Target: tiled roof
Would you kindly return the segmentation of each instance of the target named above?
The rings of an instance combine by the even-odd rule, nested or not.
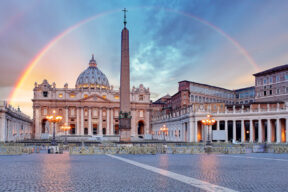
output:
[[[274,73],[272,72],[277,72],[285,70],[288,70],[288,64],[283,65],[279,66],[272,68],[271,68],[267,70],[253,74],[255,76],[259,76]]]
[[[231,90],[224,88],[211,85],[200,83],[190,81],[184,80],[177,83],[184,82],[188,82],[196,85],[205,86],[210,88],[221,89],[219,90],[227,91],[231,92],[233,90]]]

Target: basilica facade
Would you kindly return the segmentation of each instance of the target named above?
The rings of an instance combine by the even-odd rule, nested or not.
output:
[[[69,88],[67,83],[63,88],[57,88],[55,83],[50,84],[46,79],[41,84],[35,83],[34,91],[33,106],[34,133],[35,139],[42,139],[51,137],[53,131],[52,124],[47,121],[47,115],[51,115],[54,110],[56,114],[63,116],[62,121],[56,124],[56,136],[63,135],[64,132],[61,128],[62,125],[69,125],[71,128],[69,132],[69,137],[79,137],[88,139],[93,137],[105,139],[113,138],[117,138],[119,134],[120,93],[119,90],[114,90],[112,85],[110,85],[106,75],[99,69],[96,61],[93,55],[87,69],[82,72],[77,79],[75,88]],[[133,87],[130,93],[131,113],[131,139],[140,139],[149,133],[150,120],[149,116],[150,94],[149,88],[145,88],[142,84],[137,87]]]

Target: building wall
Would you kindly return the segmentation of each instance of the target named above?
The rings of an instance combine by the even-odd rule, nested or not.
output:
[[[255,91],[256,95],[255,96],[255,100],[256,102],[279,101],[288,101],[288,70],[285,70],[281,71],[276,71],[266,74],[255,75]]]
[[[255,100],[255,88],[254,86],[252,87],[244,88],[235,90],[234,93],[235,91],[235,99],[234,104],[249,104],[254,102]]]
[[[55,110],[57,114],[63,117],[62,121],[56,125],[56,135],[60,135],[65,133],[61,130],[61,126],[65,123],[75,128],[69,134],[81,136],[85,135],[90,136],[118,135],[119,131],[119,115],[120,109],[119,90],[107,89],[109,90],[93,89],[69,89],[68,86],[61,88],[56,88],[56,84],[50,85],[45,79],[42,84],[35,84],[34,92],[33,105],[35,129],[35,139],[42,139],[48,135],[52,136],[53,126],[51,123],[46,123],[46,116],[50,114]],[[131,122],[131,136],[136,137],[150,133],[150,112],[149,108],[150,104],[150,91],[142,85],[138,87],[133,87],[130,94],[131,108],[131,113],[132,117]]]
[[[225,130],[225,143],[232,140],[242,142],[248,142],[252,143],[256,142],[261,143],[265,142],[272,143],[288,143],[288,107],[282,103],[275,104],[253,104],[248,109],[232,107],[231,109],[220,110],[220,105],[216,113],[210,110],[214,108],[208,104],[205,107],[201,105],[193,106],[168,114],[159,114],[153,117],[152,118],[152,131],[154,139],[173,141],[194,142],[199,142],[207,140],[207,126],[202,125],[201,120],[206,119],[206,115],[209,114],[216,120],[216,122],[212,129],[217,130]],[[168,129],[168,134],[165,134],[159,129],[165,125]]]
[[[32,121],[29,116],[26,115],[21,112],[20,109],[15,109],[10,106],[5,102],[1,100],[0,105],[0,142],[4,142],[19,141],[32,138]]]

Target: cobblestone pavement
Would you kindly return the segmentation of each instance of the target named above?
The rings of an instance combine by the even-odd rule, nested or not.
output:
[[[0,191],[78,191],[178,191],[202,191],[202,190],[175,180],[104,155],[89,155],[83,156],[65,154],[60,155],[42,154],[37,154],[17,156],[0,156]],[[159,168],[168,170],[176,173],[239,191],[288,191],[287,172],[288,174],[288,155],[264,154],[230,155],[168,155],[165,154],[161,155],[118,155],[122,157]]]
[[[248,192],[252,191],[271,192],[277,191],[281,192],[288,191],[288,184],[287,180],[288,170],[288,154],[276,154],[254,153],[252,154],[222,155],[213,154],[191,155],[169,155],[141,156],[122,155],[122,157],[159,168],[165,169],[170,171],[214,184],[229,188],[235,190]]]

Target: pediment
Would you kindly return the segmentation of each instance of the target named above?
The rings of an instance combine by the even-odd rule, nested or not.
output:
[[[85,98],[80,99],[80,101],[95,102],[112,102],[108,99],[104,98],[101,96],[97,94],[92,94],[94,95],[91,95]]]

